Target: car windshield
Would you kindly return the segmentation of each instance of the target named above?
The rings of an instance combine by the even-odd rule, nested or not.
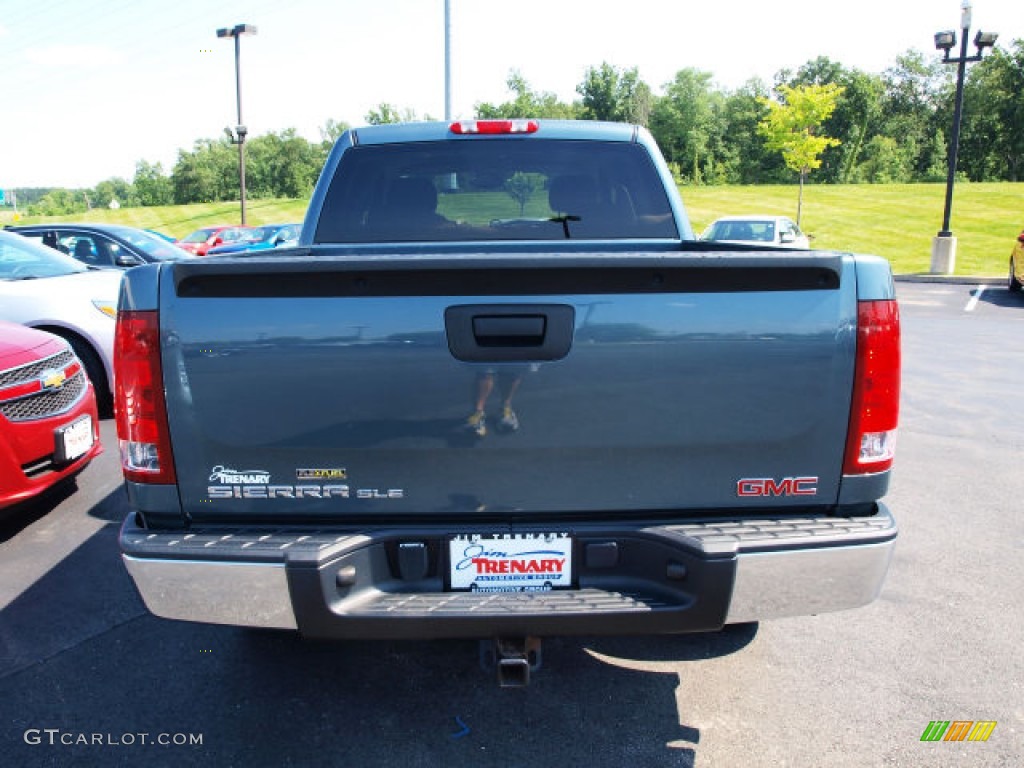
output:
[[[237,242],[242,243],[262,242],[268,240],[273,236],[274,230],[270,227],[258,227],[240,234]]]
[[[58,251],[13,233],[0,232],[0,280],[26,280],[40,278],[55,277],[89,271],[86,266],[72,258]]]
[[[257,242],[267,242],[276,238],[280,241],[284,241],[296,239],[298,235],[295,225],[270,225],[254,229],[252,235],[246,238],[246,241]]]
[[[193,232],[179,242],[188,243],[203,243],[217,230],[214,228],[203,228],[205,229],[200,229]]]
[[[110,232],[125,241],[151,258],[157,260],[179,260],[187,255],[183,250],[154,235],[142,230],[135,229],[128,227],[111,228]]]
[[[710,229],[704,234],[703,239],[712,241],[727,240],[769,242],[774,241],[774,233],[775,227],[774,222],[765,220],[721,220],[714,223]]]

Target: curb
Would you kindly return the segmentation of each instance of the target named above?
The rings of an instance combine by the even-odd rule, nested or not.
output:
[[[1005,285],[1007,277],[945,275],[931,274],[894,274],[894,281],[901,282],[960,285],[977,285],[994,286]]]

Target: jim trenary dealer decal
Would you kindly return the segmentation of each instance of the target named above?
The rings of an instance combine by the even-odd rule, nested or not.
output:
[[[220,464],[211,469],[207,491],[209,499],[348,499],[352,498],[361,500],[400,499],[405,497],[404,489],[352,488],[347,484],[272,484],[270,471],[263,470],[235,470]],[[313,474],[310,469],[302,472]],[[336,477],[339,473],[329,473]]]
[[[529,533],[490,536],[470,535],[454,536],[449,543],[450,581],[452,590],[495,591],[545,591],[560,586],[570,586],[572,577],[572,538],[567,534],[536,534]]]

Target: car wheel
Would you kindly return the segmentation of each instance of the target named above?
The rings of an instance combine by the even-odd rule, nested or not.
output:
[[[1008,287],[1011,292],[1021,292],[1023,286],[1021,281],[1017,279],[1015,266],[1013,258],[1011,257],[1009,265]]]
[[[94,388],[100,417],[105,418],[113,415],[113,402],[110,387],[104,367],[100,358],[93,348],[84,340],[76,336],[69,335],[64,337],[82,363],[88,377],[92,383]]]

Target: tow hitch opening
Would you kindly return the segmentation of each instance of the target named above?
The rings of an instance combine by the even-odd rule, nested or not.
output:
[[[527,637],[523,638],[496,638],[480,641],[480,663],[484,670],[496,669],[499,686],[503,688],[517,688],[526,687],[530,681],[531,674],[539,670],[541,663],[541,639],[536,637]]]

